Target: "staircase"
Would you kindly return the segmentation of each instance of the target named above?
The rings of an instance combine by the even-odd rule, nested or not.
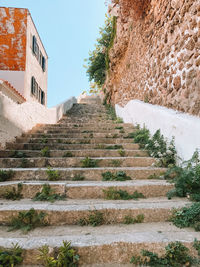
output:
[[[7,232],[7,226],[0,226],[0,247],[11,247],[13,243],[17,243],[25,249],[24,264],[32,266],[40,264],[37,259],[38,253],[38,248],[46,244],[53,248],[61,246],[64,240],[71,241],[72,246],[76,247],[80,258],[80,265],[89,266],[128,266],[131,256],[140,254],[141,249],[146,249],[156,252],[162,252],[167,243],[174,241],[181,241],[190,246],[196,237],[200,240],[200,235],[192,230],[179,229],[168,222],[173,208],[181,208],[187,204],[189,200],[179,199],[167,200],[166,193],[174,186],[162,179],[149,179],[161,175],[166,169],[154,167],[155,159],[149,157],[146,151],[140,150],[138,145],[133,143],[133,139],[123,138],[135,130],[131,124],[115,123],[109,119],[104,106],[97,101],[89,103],[76,104],[57,125],[45,125],[17,139],[15,143],[7,144],[7,149],[0,152],[0,168],[7,170],[11,169],[15,172],[11,181],[0,183],[0,194],[13,187],[17,188],[18,183],[23,183],[22,193],[24,198],[19,201],[0,199],[0,224],[5,225],[11,216],[17,215],[19,211],[26,211],[33,208],[37,211],[43,211],[47,214],[48,226],[36,229],[24,235],[21,231]],[[66,200],[52,202],[35,202],[31,200],[42,187],[46,182],[59,194],[66,195]],[[130,194],[136,191],[143,194],[145,198],[140,198],[136,200],[105,200],[105,191],[111,188],[117,190],[125,190]],[[96,227],[79,225],[83,218],[88,218],[92,212],[100,212],[103,217],[103,225]],[[131,176],[131,180],[123,181],[102,181],[102,175],[105,171],[114,174],[118,172]],[[47,181],[49,176],[46,170],[56,171],[60,174],[57,181]],[[125,217],[134,219],[143,216],[142,223],[124,224]],[[83,166],[85,157],[91,158],[95,166],[91,167]],[[46,155],[43,149],[48,147],[50,155]]]

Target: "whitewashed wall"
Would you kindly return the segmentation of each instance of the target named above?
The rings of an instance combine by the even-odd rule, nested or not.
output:
[[[30,130],[38,124],[53,124],[62,118],[63,114],[68,110],[72,108],[73,104],[77,102],[76,98],[72,97],[61,104],[56,106],[52,108],[48,108],[36,102],[26,102],[20,105],[15,103],[9,98],[0,92],[0,143],[1,147],[4,147],[6,142],[13,141],[15,137],[20,135],[24,132],[26,132]]]
[[[124,120],[124,122],[128,123],[144,125],[150,130],[151,134],[154,134],[156,130],[160,129],[162,134],[167,138],[171,140],[174,135],[175,139],[175,143],[178,154],[182,159],[186,160],[190,159],[196,149],[200,149],[200,118],[183,113],[179,112],[159,106],[155,105],[148,104],[138,100],[130,100],[124,108],[117,105],[115,106],[117,115]]]

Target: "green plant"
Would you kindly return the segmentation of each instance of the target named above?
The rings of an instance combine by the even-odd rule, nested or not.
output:
[[[12,152],[10,156],[10,157],[15,158],[26,158],[26,154],[24,152],[18,151],[17,152],[16,150]]]
[[[96,144],[98,145],[94,148],[97,149],[106,149],[105,145],[103,144]]]
[[[154,173],[154,174],[151,175],[147,178],[150,179],[154,179],[156,180],[159,179],[157,180],[162,179],[162,175],[161,174],[159,175]]]
[[[41,140],[40,141],[41,144],[45,144],[48,143],[48,140],[46,136],[43,136]]]
[[[119,160],[113,160],[111,161],[111,165],[113,165],[115,167],[119,167],[121,165],[121,161]]]
[[[94,211],[90,211],[90,213],[88,217],[89,218],[83,218],[79,220],[78,224],[82,226],[90,225],[94,227],[102,225],[104,221],[103,217],[103,213],[99,211],[95,210]]]
[[[126,137],[125,135],[124,139],[129,139],[134,138],[135,134],[135,132],[131,132],[133,133],[129,133]]]
[[[48,175],[48,180],[51,181],[55,181],[59,180],[60,176],[60,174],[58,170],[54,170],[50,167],[48,167],[48,169],[46,171],[47,177]]]
[[[49,184],[44,184],[42,187],[42,188],[41,192],[36,193],[35,198],[34,196],[33,201],[48,201],[53,202],[57,200],[63,200],[67,197],[64,195],[55,194],[54,191]]]
[[[0,170],[0,182],[2,182],[6,181],[10,179],[14,176],[15,172],[12,170]]]
[[[189,266],[193,266],[191,265],[197,261],[189,255],[189,249],[186,247],[180,242],[176,241],[177,242],[172,242],[168,244],[165,248],[165,254],[163,257],[159,257],[158,254],[145,250],[141,250],[141,256],[137,257],[132,257],[130,262],[136,265],[143,266],[147,266],[162,267],[166,266],[167,267],[172,267],[172,266],[176,267]]]
[[[43,212],[38,212],[33,209],[33,208],[27,211],[25,211],[19,212],[18,216],[11,218],[10,222],[8,223],[9,229],[9,231],[11,231],[19,229],[26,233],[31,230],[37,228],[35,227],[46,226],[47,224],[46,220],[45,222],[45,218],[46,214]]]
[[[84,158],[86,159],[81,160],[81,167],[84,168],[94,168],[98,166],[98,160],[95,160],[88,157]]]
[[[140,198],[145,198],[143,194],[136,191],[132,194],[130,194],[126,191],[119,189],[121,190],[117,190],[112,187],[107,190],[103,190],[104,194],[106,199],[111,200],[128,200],[132,199],[137,200]]]
[[[117,119],[117,118],[116,114],[115,109],[112,105],[108,104],[105,105],[105,106],[107,110],[107,114],[110,119],[114,121],[118,120]]]
[[[104,83],[106,78],[106,72],[109,68],[109,51],[111,48],[113,44],[116,33],[116,17],[112,18],[106,15],[105,26],[102,28],[100,28],[100,38],[97,39],[97,43],[95,46],[95,50],[89,53],[89,58],[86,60],[88,63],[87,67],[86,65],[87,70],[87,74],[89,77],[89,81],[94,81],[97,85],[101,87]]]
[[[84,140],[80,141],[80,144],[90,144],[92,142],[89,140]]]
[[[119,137],[118,134],[115,134],[111,137],[114,139]]]
[[[171,222],[172,220],[173,224],[180,228],[189,227],[193,227],[196,231],[200,231],[200,202],[198,202],[191,205],[191,206],[180,208],[182,209],[174,209],[172,213]]]
[[[39,253],[38,260],[41,260],[44,265],[44,266],[49,267],[78,267],[79,256],[74,248],[71,247],[71,243],[69,242],[63,241],[63,246],[62,246],[54,252],[54,256],[51,255],[49,249],[50,248],[46,245],[39,249]]]
[[[167,195],[170,200],[173,196],[184,197],[188,197],[192,200],[196,201],[200,201],[200,162],[199,153],[196,151],[193,155],[191,159],[188,161],[183,162],[180,166],[176,166],[171,168],[166,172],[165,177],[167,179],[172,179],[175,184],[175,188],[173,190],[169,191]]]
[[[72,179],[72,181],[81,181],[85,180],[85,177],[80,174],[76,174]]]
[[[122,130],[124,129],[123,126],[116,126],[115,129]]]
[[[131,180],[131,177],[127,176],[125,172],[121,171],[119,171],[116,173],[115,174],[108,171],[109,172],[102,173],[102,178],[103,176],[102,180],[105,181],[122,181]]]
[[[41,156],[44,157],[50,157],[50,152],[49,147],[46,147],[42,149],[41,152]]]
[[[19,164],[19,168],[26,168],[28,165],[28,160],[26,158],[22,158],[21,161],[20,166]]]
[[[124,217],[124,219],[123,223],[126,224],[130,224],[143,223],[144,219],[144,215],[142,214],[140,214],[136,216],[136,218],[131,217],[133,216],[129,216],[129,215]]]
[[[24,184],[20,183],[17,185],[17,189],[14,187],[11,189],[6,190],[5,194],[4,192],[2,196],[2,197],[6,199],[13,200],[13,201],[15,200],[19,200],[23,198],[23,195],[20,193],[22,193],[23,185]]]
[[[58,138],[57,143],[61,144],[59,143],[62,143],[62,141],[63,140],[59,139]]]
[[[200,256],[200,241],[199,241],[195,238],[193,246],[197,251],[199,256]]]
[[[106,146],[105,149],[110,150],[118,150],[123,149],[123,146],[121,145],[113,145],[109,146]]]
[[[124,149],[119,149],[118,152],[121,157],[125,157],[126,153]]]
[[[68,151],[70,152],[65,152],[63,155],[63,157],[73,157],[73,156],[72,152]]]
[[[13,267],[17,265],[22,263],[23,261],[22,255],[23,251],[23,250],[18,244],[14,245],[13,243],[13,247],[9,249],[1,248],[0,249],[0,267]]]
[[[117,118],[115,122],[116,123],[123,123],[123,119],[122,119],[118,117]]]

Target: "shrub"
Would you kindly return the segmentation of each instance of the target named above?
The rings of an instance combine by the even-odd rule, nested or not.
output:
[[[141,256],[137,257],[132,257],[131,261],[130,262],[136,265],[160,267],[163,266],[169,267],[174,266],[174,267],[191,266],[194,262],[195,264],[195,259],[190,256],[189,253],[189,249],[182,244],[183,243],[176,241],[178,242],[172,242],[168,244],[165,248],[165,254],[163,257],[159,257],[158,254],[145,250],[141,250]]]
[[[168,192],[168,197],[170,200],[173,196],[184,197],[188,197],[192,200],[196,201],[200,201],[200,162],[199,153],[196,151],[193,155],[191,159],[191,160],[182,163],[181,166],[176,166],[171,168],[166,172],[165,177],[167,179],[173,179],[176,188]]]
[[[118,150],[123,149],[123,146],[121,145],[114,145],[110,146],[106,146],[105,149],[110,150]]]
[[[26,154],[24,152],[18,151],[16,151],[16,150],[12,152],[10,157],[15,158],[26,158]]]
[[[41,192],[36,193],[35,197],[32,199],[35,201],[48,201],[53,202],[57,200],[63,200],[67,197],[64,195],[55,194],[54,191],[49,184],[44,184],[42,188]]]
[[[75,175],[72,179],[72,181],[81,181],[85,180],[85,177],[80,174]]]
[[[0,266],[3,267],[13,267],[17,265],[22,263],[23,261],[22,255],[23,251],[21,247],[17,244],[15,245],[13,245],[13,247],[9,249],[1,248],[0,249]]]
[[[193,227],[196,231],[200,231],[200,202],[197,202],[188,207],[184,207],[180,209],[176,210],[178,209],[173,210],[171,220],[173,223],[175,225],[180,228],[189,227]]]
[[[54,251],[54,256],[50,255],[49,247],[46,245],[39,249],[40,254],[38,258],[38,259],[42,261],[43,264],[47,267],[59,267],[63,266],[72,267],[76,267],[78,266],[79,256],[74,248],[71,247],[71,243],[69,242],[63,241],[63,246],[62,246],[56,251]]]
[[[14,176],[15,172],[12,170],[7,170],[9,171],[5,170],[0,170],[0,182],[2,182],[6,181],[10,179]]]
[[[33,208],[28,211],[19,212],[18,216],[12,218],[10,222],[8,223],[9,229],[9,231],[11,231],[19,229],[26,233],[31,230],[37,228],[35,227],[46,226],[47,224],[46,220],[45,222],[45,218],[46,214],[43,212],[38,212],[33,209]]]
[[[63,157],[73,157],[73,154],[70,152],[65,152],[63,155]]]
[[[118,152],[121,157],[125,157],[126,153],[125,150],[121,149],[119,149]]]

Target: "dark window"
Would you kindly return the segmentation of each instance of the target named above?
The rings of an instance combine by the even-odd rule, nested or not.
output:
[[[41,90],[41,104],[44,105],[45,105],[45,95],[44,91]]]
[[[31,79],[31,92],[34,96],[35,92],[35,79],[33,76]]]
[[[36,53],[36,49],[37,41],[35,36],[33,36],[32,43],[32,50],[35,55]]]
[[[46,61],[44,55],[42,58],[42,68],[45,73],[46,67]]]

